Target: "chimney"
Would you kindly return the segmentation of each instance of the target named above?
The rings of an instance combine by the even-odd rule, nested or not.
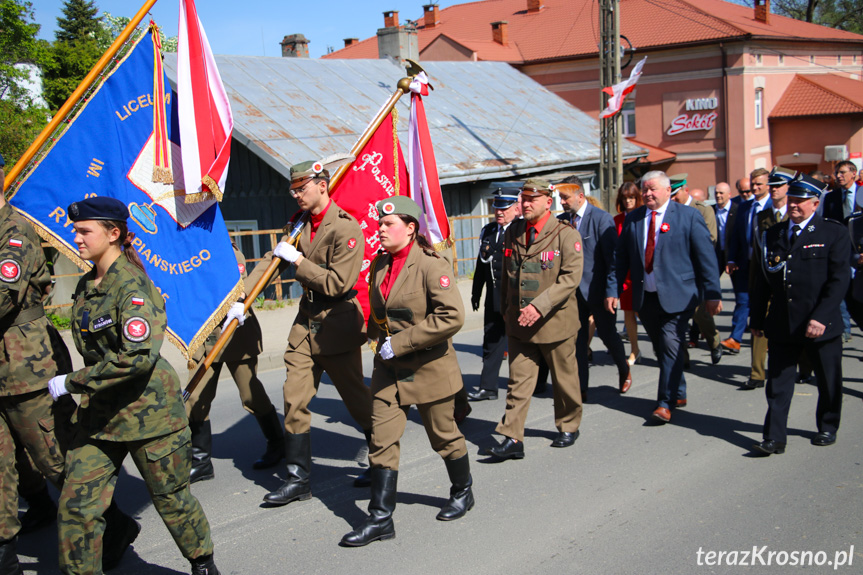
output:
[[[439,9],[438,4],[434,3],[423,5],[424,11],[424,25],[426,29],[434,29],[439,22]]]
[[[491,22],[493,38],[493,41],[500,44],[504,46],[508,46],[508,22],[506,21]]]
[[[392,58],[398,61],[399,65],[404,65],[406,59],[419,60],[419,54],[417,32],[416,27],[409,24],[402,27],[397,26],[378,29],[377,34],[379,58],[381,59]]]
[[[754,0],[754,17],[756,21],[762,22],[769,25],[770,5],[770,0]]]
[[[399,27],[398,11],[388,11],[383,13],[384,17],[385,25],[384,23],[385,28]]]
[[[345,48],[353,45],[358,43],[360,39],[356,38],[345,38],[344,41],[344,46]]]
[[[309,58],[308,44],[309,42],[303,34],[294,34],[284,36],[283,40],[280,44],[282,47],[282,57],[305,58]]]
[[[527,0],[527,13],[539,13],[542,8],[541,0]]]

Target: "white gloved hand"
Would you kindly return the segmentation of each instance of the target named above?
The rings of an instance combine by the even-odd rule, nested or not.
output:
[[[295,263],[301,254],[295,247],[287,242],[280,242],[276,247],[273,252],[274,255],[290,263]]]
[[[391,359],[395,356],[391,344],[391,337],[388,336],[383,344],[380,349],[380,355],[382,359],[387,360]]]
[[[62,375],[56,376],[49,380],[48,387],[50,394],[55,401],[62,396],[70,393],[64,384],[67,378],[66,374]]]
[[[235,302],[231,307],[228,312],[222,326],[222,329],[226,329],[227,325],[234,319],[238,319],[238,325],[241,326],[244,324],[244,304],[239,302]]]

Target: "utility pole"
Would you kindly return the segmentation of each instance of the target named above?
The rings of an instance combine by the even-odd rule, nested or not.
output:
[[[600,166],[599,183],[603,203],[610,212],[614,201],[613,196],[623,181],[623,175],[621,151],[622,143],[622,125],[621,114],[619,113],[609,118],[600,119]],[[600,70],[600,88],[607,88],[621,81],[621,66],[619,0],[599,0],[600,8],[600,44],[599,48]],[[605,108],[610,95],[600,92],[600,111]]]

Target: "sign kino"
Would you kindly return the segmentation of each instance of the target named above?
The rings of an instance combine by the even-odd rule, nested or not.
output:
[[[667,132],[667,135],[672,136],[685,132],[700,131],[709,131],[713,129],[718,115],[715,111],[718,106],[718,98],[714,97],[708,98],[694,98],[685,100],[685,108],[686,112],[697,111],[704,111],[713,110],[705,114],[697,113],[690,116],[689,114],[682,114],[673,119],[670,127]]]

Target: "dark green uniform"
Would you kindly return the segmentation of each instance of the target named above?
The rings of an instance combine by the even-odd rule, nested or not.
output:
[[[25,464],[28,455],[38,471],[58,487],[63,482],[63,449],[55,434],[55,417],[59,426],[65,429],[76,404],[66,396],[55,404],[47,390],[47,383],[53,377],[70,369],[68,354],[58,335],[45,316],[42,299],[51,281],[39,238],[32,227],[7,203],[0,208],[0,502],[0,544],[13,540],[20,529],[18,518],[18,476],[15,463],[16,443],[27,452],[20,454]]]
[[[103,514],[111,499],[119,470],[127,453],[131,455],[149,490],[155,507],[184,556],[189,560],[211,555],[213,551],[208,522],[200,505],[189,490],[190,454],[190,435],[178,377],[169,363],[159,355],[166,325],[164,300],[144,272],[121,255],[110,267],[98,286],[94,285],[95,269],[84,275],[75,290],[72,312],[72,331],[76,347],[84,359],[85,367],[70,374],[66,380],[67,389],[80,395],[79,428],[66,459],[67,478],[60,496],[59,515],[60,568],[65,573],[101,573]]]

